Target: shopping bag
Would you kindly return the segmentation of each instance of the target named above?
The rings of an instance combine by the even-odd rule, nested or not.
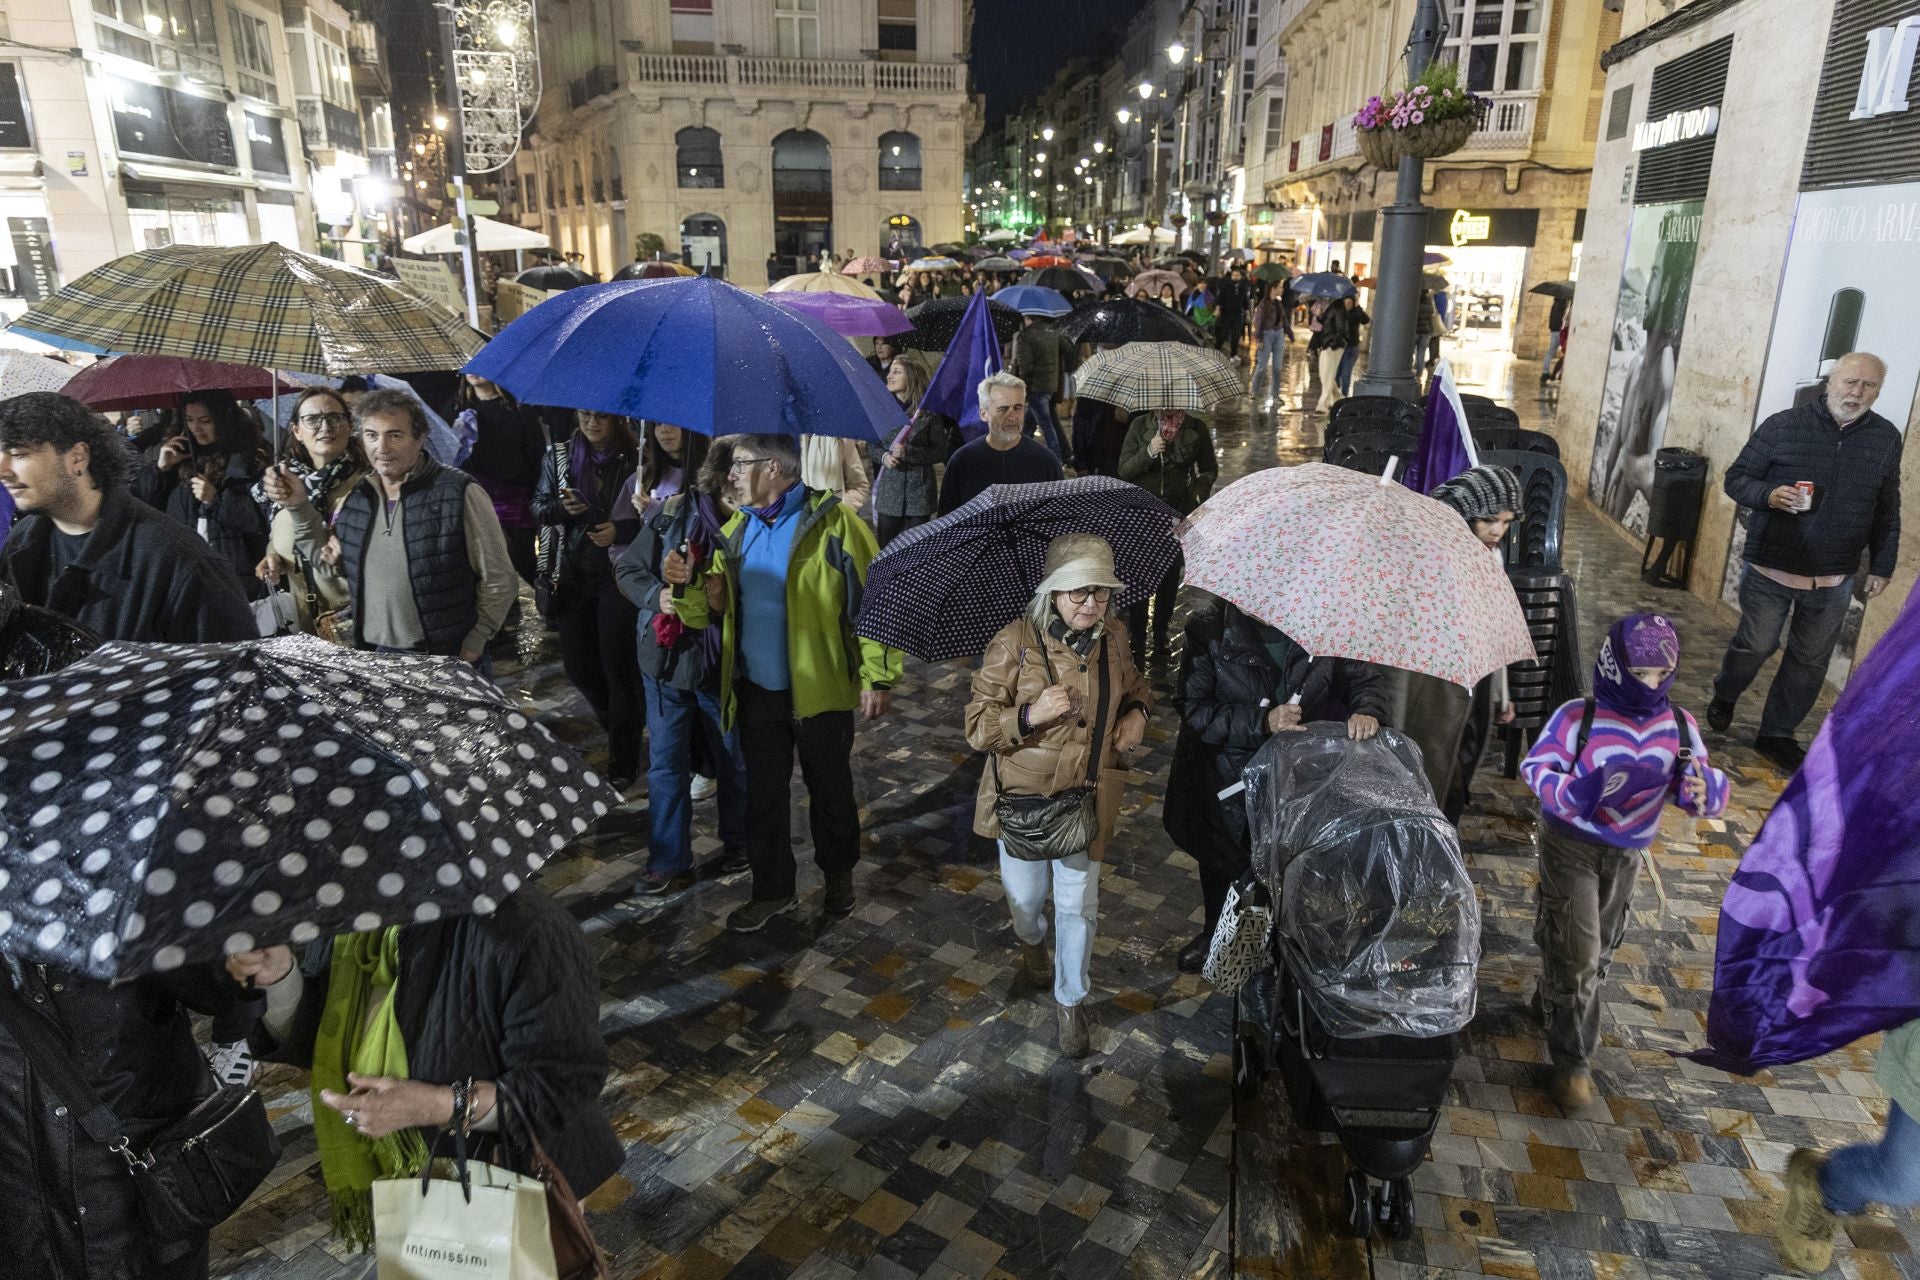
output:
[[[293,596],[287,590],[274,590],[251,604],[258,632],[263,639],[293,631],[297,622],[297,613]]]
[[[426,1178],[377,1179],[372,1186],[377,1280],[558,1280],[544,1182],[478,1160],[465,1162],[468,1185],[463,1189],[451,1162],[435,1162]]]
[[[1268,964],[1268,942],[1273,922],[1272,900],[1267,888],[1255,876],[1247,875],[1230,887],[1211,941],[1201,973],[1218,990],[1233,994],[1255,972]]]

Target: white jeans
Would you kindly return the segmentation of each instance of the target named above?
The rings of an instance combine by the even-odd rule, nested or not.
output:
[[[1341,396],[1337,384],[1337,372],[1340,361],[1344,353],[1343,349],[1323,348],[1317,354],[1318,366],[1321,385],[1321,392],[1316,411],[1326,413]]]
[[[1014,930],[1023,944],[1034,945],[1044,941],[1046,934],[1044,910],[1050,884],[1054,900],[1055,950],[1055,1000],[1063,1006],[1078,1005],[1088,997],[1091,944],[1096,932],[1098,909],[1098,866],[1086,853],[1042,863],[1013,859],[1000,844],[1000,869]]]

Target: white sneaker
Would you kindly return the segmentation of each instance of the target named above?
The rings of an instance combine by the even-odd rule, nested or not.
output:
[[[690,790],[690,798],[696,802],[711,798],[717,793],[717,783],[714,778],[701,775],[696,775],[692,778]]]
[[[216,1081],[220,1085],[251,1086],[256,1072],[256,1061],[246,1040],[220,1044],[209,1044],[205,1053]]]

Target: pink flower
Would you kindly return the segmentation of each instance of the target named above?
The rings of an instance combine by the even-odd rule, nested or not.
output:
[[[1417,110],[1411,113],[1411,122],[1415,124],[1423,123],[1425,116],[1423,112]]]

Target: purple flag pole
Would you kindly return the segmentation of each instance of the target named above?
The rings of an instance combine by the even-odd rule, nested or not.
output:
[[[1717,938],[1715,977],[1707,1024],[1708,1047],[1687,1056],[1739,1075],[1815,1057],[1920,1017],[1920,781],[1913,744],[1920,739],[1920,591],[1910,597],[1900,617],[1855,670],[1798,771],[1736,869],[1723,901]]]
[[[1449,364],[1443,358],[1430,385],[1423,426],[1403,479],[1405,486],[1428,496],[1440,485],[1478,464],[1477,454]]]
[[[986,294],[977,292],[970,300],[955,337],[943,357],[920,404],[923,409],[942,414],[955,422],[969,441],[985,433],[985,425],[979,411],[977,385],[984,378],[1003,369],[999,340],[993,326]]]

